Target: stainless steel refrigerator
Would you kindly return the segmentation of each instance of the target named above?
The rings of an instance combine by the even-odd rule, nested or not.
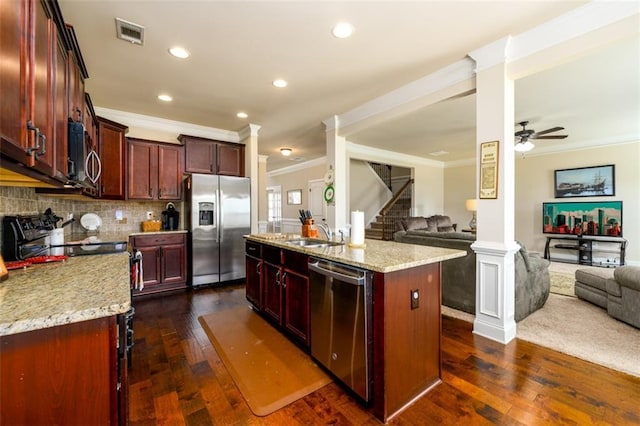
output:
[[[199,174],[193,174],[186,179],[186,216],[189,233],[189,252],[191,261],[190,270],[190,280],[193,286],[221,283],[245,278],[245,260],[243,235],[250,234],[250,178]]]

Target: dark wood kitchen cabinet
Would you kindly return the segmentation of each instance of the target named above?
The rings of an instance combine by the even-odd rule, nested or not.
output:
[[[262,283],[261,278],[262,272],[261,245],[258,243],[250,241],[246,241],[245,245],[246,259],[246,298],[256,309],[260,310],[262,307]]]
[[[99,185],[101,198],[109,199],[124,200],[126,195],[126,152],[127,154],[125,134],[128,130],[128,127],[101,117],[96,117],[97,133],[99,150],[99,154],[102,166],[102,171]]]
[[[308,255],[254,242],[248,241],[246,258],[247,266],[246,297],[254,306],[258,310],[283,329],[298,342],[305,346],[309,346],[309,333],[310,327],[308,261]],[[261,259],[254,254],[249,255],[249,244],[260,247]],[[261,304],[256,303],[255,299],[261,299]],[[260,271],[257,278],[254,271]],[[261,287],[261,294],[256,296]]]
[[[3,155],[21,164],[38,171],[47,176],[56,176],[54,154],[57,134],[54,128],[60,123],[57,119],[62,112],[54,112],[57,105],[56,98],[64,90],[65,74],[60,74],[61,68],[57,62],[65,60],[64,43],[60,44],[59,40],[65,40],[64,33],[65,29],[57,3],[34,0],[27,1],[4,1],[0,3],[0,49],[2,56],[0,63],[0,91],[2,98],[0,105],[0,150]]]
[[[244,154],[245,149],[244,145],[198,137],[185,135],[179,135],[178,139],[185,145],[185,173],[196,173],[213,174],[244,177],[245,173],[244,166],[245,159]]]
[[[178,289],[186,287],[187,277],[186,233],[155,233],[148,235],[136,235],[130,238],[131,246],[142,253],[144,289],[140,291],[135,291],[134,296]]]
[[[0,425],[21,424],[28,425],[51,424],[114,425],[126,423],[127,391],[126,350],[119,356],[118,345],[118,323],[116,315],[0,337],[0,408]]]
[[[184,146],[175,144],[155,142],[143,139],[127,138],[128,148],[128,160],[127,175],[128,199],[135,200],[180,200],[182,196],[184,153]]]

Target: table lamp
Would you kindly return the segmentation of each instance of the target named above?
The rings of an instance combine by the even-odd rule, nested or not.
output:
[[[477,203],[477,199],[467,199],[465,203],[466,210],[473,212],[473,215],[471,221],[469,222],[469,226],[472,230],[476,231],[476,217]]]

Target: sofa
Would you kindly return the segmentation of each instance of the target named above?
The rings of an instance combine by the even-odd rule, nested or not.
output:
[[[610,316],[627,323],[640,329],[640,267],[636,266],[626,265],[618,267],[613,270],[592,268],[575,270],[575,293],[578,298],[588,301],[605,309]]]
[[[471,246],[475,239],[475,235],[466,233],[450,232],[434,232],[422,229],[416,229],[407,231],[398,231],[393,234],[396,242],[416,244],[463,250],[467,252],[467,256],[446,261],[442,263],[442,304],[452,308],[475,314],[476,290],[476,256]],[[519,243],[521,248],[515,255],[515,321],[520,321],[543,306],[548,298],[550,289],[549,261],[528,252],[523,244]]]
[[[450,217],[445,215],[433,215],[428,217],[420,216],[405,217],[397,221],[396,224],[395,230],[398,231],[424,230],[432,232],[455,232],[457,228],[457,224],[452,223]]]

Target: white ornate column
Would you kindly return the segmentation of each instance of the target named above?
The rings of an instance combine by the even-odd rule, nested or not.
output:
[[[498,141],[497,160],[497,196],[493,199],[478,199],[477,214],[477,238],[472,247],[476,254],[476,315],[474,323],[474,333],[478,334],[506,344],[516,336],[516,326],[514,318],[515,302],[515,283],[514,254],[519,248],[514,239],[514,136],[514,82],[509,78],[507,63],[511,37],[506,37],[469,54],[476,62],[477,125],[476,194],[480,192],[481,176],[481,144],[487,142]]]
[[[254,124],[250,124],[239,132],[240,143],[245,144],[245,175],[251,178],[250,192],[251,200],[251,233],[258,233],[259,192],[260,185],[259,166],[258,143],[258,132],[262,126]],[[267,178],[265,174],[263,181]]]
[[[344,229],[349,222],[347,214],[348,210],[348,169],[346,147],[346,139],[339,135],[339,120],[337,116],[332,117],[323,121],[326,131],[326,150],[327,168],[332,167],[334,171],[334,202],[327,205],[327,221],[332,230],[339,229]]]

